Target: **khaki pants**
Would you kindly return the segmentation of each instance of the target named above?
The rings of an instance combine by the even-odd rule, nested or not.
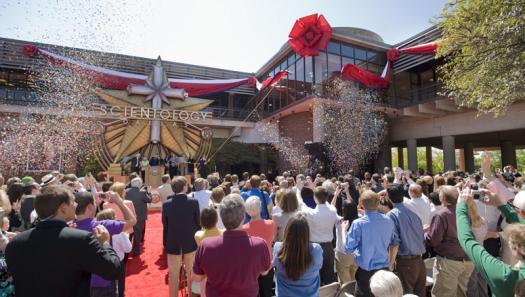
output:
[[[437,256],[433,269],[433,273],[434,285],[431,292],[433,297],[454,297],[459,296],[463,297],[466,296],[467,288],[470,276],[474,269],[474,264],[470,261],[456,261]]]
[[[189,287],[191,284],[191,278],[194,258],[195,252],[182,255],[167,254],[168,269],[169,275],[168,282],[169,280],[169,297],[178,297],[180,271],[182,261],[184,261],[187,277]]]
[[[355,263],[353,255],[347,255],[343,253],[336,252],[335,258],[335,262],[336,270],[340,284],[346,283],[350,281],[355,281],[355,275],[358,267]]]

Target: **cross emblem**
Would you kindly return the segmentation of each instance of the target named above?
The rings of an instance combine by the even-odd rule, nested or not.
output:
[[[154,66],[152,71],[148,77],[145,85],[130,84],[127,89],[128,95],[146,95],[145,102],[152,101],[152,108],[162,108],[162,103],[170,104],[168,98],[176,98],[184,100],[188,97],[187,91],[186,93],[184,89],[174,89],[170,87],[166,73],[163,69],[160,56],[159,56]],[[160,142],[160,120],[152,120],[151,125],[150,142],[156,143]]]

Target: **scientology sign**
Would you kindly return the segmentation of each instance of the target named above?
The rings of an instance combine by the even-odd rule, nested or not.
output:
[[[197,122],[212,118],[212,113],[203,111],[191,111],[172,109],[154,108],[150,107],[132,106],[106,105],[107,104],[93,104],[96,113],[97,111],[101,117],[124,118],[138,120],[158,120],[163,121],[186,122],[186,121]]]

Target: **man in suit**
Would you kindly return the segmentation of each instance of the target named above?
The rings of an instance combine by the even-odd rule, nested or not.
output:
[[[180,175],[172,180],[172,189],[175,194],[163,204],[162,209],[163,237],[163,243],[167,255],[169,274],[169,279],[170,297],[174,297],[178,296],[179,282],[179,274],[182,260],[189,274],[188,279],[191,279],[191,269],[187,269],[193,266],[193,261],[197,245],[194,238],[195,233],[200,229],[200,214],[198,201],[194,199],[189,199],[185,193],[187,192],[187,186],[186,179]]]
[[[140,153],[137,153],[133,158],[129,159],[129,162],[131,162],[131,171],[136,173],[140,173],[140,168],[141,158],[142,160]]]
[[[110,238],[107,230],[102,226],[97,226],[91,234],[87,232],[68,227],[67,223],[75,218],[76,203],[72,194],[69,190],[59,186],[48,186],[43,189],[41,194],[35,198],[35,209],[41,221],[37,227],[21,233],[14,238],[6,247],[6,258],[10,273],[13,275],[16,293],[20,297],[46,296],[51,297],[90,297],[90,283],[91,273],[95,273],[109,280],[115,280],[119,277],[120,261],[118,256],[112,249],[109,242]]]
[[[152,203],[152,198],[150,193],[145,189],[141,189],[143,185],[142,179],[140,177],[136,177],[130,181],[131,187],[126,190],[125,199],[132,201],[135,209],[136,215],[136,223],[133,228],[134,232],[133,237],[133,246],[131,254],[134,256],[138,256],[141,252],[141,245],[144,239],[145,233],[146,221],[148,217],[148,210],[147,203]]]

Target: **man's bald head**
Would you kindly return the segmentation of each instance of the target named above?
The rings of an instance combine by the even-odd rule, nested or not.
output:
[[[414,183],[409,186],[409,194],[410,198],[420,198],[422,195],[422,187],[419,185]]]

